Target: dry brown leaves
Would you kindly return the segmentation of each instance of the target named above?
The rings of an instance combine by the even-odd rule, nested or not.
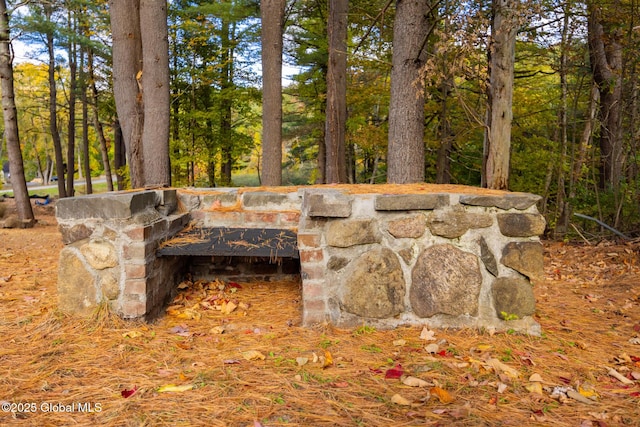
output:
[[[640,345],[632,341],[640,336],[640,246],[605,244],[595,247],[546,243],[546,280],[536,284],[537,318],[543,329],[542,337],[472,331],[446,331],[407,327],[381,332],[365,325],[348,331],[326,326],[300,328],[300,291],[298,283],[255,283],[229,287],[229,283],[187,283],[168,315],[151,324],[121,320],[102,308],[91,320],[68,317],[56,310],[57,258],[62,245],[52,217],[32,230],[0,230],[0,368],[0,400],[10,411],[0,413],[0,425],[60,426],[75,425],[153,426],[162,425],[251,426],[303,426],[504,425],[575,426],[640,425],[640,384],[635,376],[640,370]],[[188,309],[199,315],[180,315]],[[612,375],[612,369],[630,383]]]

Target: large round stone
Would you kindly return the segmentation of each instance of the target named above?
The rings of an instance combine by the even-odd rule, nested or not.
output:
[[[531,284],[526,279],[505,277],[503,278],[497,278],[494,282],[492,288],[492,294],[497,316],[504,319],[506,316],[515,315],[520,318],[534,314],[535,310],[535,299]]]
[[[90,266],[97,270],[102,270],[108,268],[115,267],[118,263],[118,258],[114,246],[108,242],[100,239],[96,239],[81,246],[80,250]]]
[[[404,311],[405,282],[400,263],[395,254],[387,248],[377,248],[364,253],[350,264],[346,274],[347,280],[341,302],[343,308],[348,312],[362,317],[377,318],[381,319],[395,316]]]
[[[98,303],[95,280],[96,282],[96,277],[88,270],[83,262],[72,248],[65,248],[60,252],[58,276],[58,294],[59,308],[64,312],[69,312],[81,315],[89,315],[94,310]]]
[[[412,283],[410,291],[410,303],[415,314],[420,317],[429,317],[439,314],[458,316],[463,315],[476,315],[478,311],[478,302],[482,279],[478,258],[473,254],[461,250],[449,244],[442,244],[429,247],[424,250],[417,260],[412,273]]]

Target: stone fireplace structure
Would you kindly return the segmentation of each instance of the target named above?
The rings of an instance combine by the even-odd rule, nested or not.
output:
[[[104,301],[123,318],[153,318],[161,315],[166,304],[175,294],[177,285],[193,265],[187,256],[162,255],[161,247],[167,245],[187,227],[205,230],[222,227],[285,230],[296,234],[302,294],[302,324],[309,325],[327,321],[338,326],[369,324],[383,329],[405,324],[427,324],[431,327],[510,329],[537,335],[540,327],[533,318],[535,307],[532,285],[543,276],[543,250],[539,238],[545,228],[545,222],[535,206],[540,197],[530,194],[492,191],[460,186],[424,185],[406,186],[330,186],[224,189],[158,189],[91,195],[58,200],[56,214],[65,247],[60,254],[58,285],[59,305],[63,311],[87,315]],[[292,274],[291,263],[271,258],[272,263],[290,266],[273,269],[273,274]],[[201,258],[196,264],[203,269]]]

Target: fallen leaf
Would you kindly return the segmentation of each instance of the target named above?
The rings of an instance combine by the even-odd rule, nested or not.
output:
[[[501,383],[503,382],[498,382],[497,387],[497,392],[501,394],[502,393],[508,388],[507,384]]]
[[[325,358],[322,366],[323,368],[327,368],[333,365],[333,359],[331,353],[327,350],[325,350]]]
[[[399,394],[394,394],[391,399],[391,402],[396,404],[399,405],[405,406],[409,406],[411,405],[411,401],[410,401]]]
[[[330,386],[336,388],[347,388],[349,385],[349,383],[345,381],[340,381],[342,382],[334,382],[330,383]]]
[[[127,338],[132,339],[137,338],[143,335],[142,332],[138,331],[128,331],[122,334],[123,339],[124,338]]]
[[[544,382],[542,378],[539,373],[535,373],[531,375],[528,380],[531,382],[536,382],[540,383]]]
[[[433,386],[433,384],[419,378],[411,376],[407,376],[402,379],[402,383],[408,386],[415,387],[424,387]]]
[[[426,351],[429,353],[434,354],[438,352],[439,351],[439,347],[438,344],[434,343],[431,343],[425,347],[425,351]]]
[[[227,364],[240,364],[241,362],[239,360],[235,359],[226,359],[222,361],[224,362],[222,363]]]
[[[183,336],[186,334],[188,334],[188,327],[184,325],[177,325],[170,329],[170,332],[176,334],[182,335]]]
[[[637,345],[640,345],[640,337],[636,337],[629,339],[629,343]]]
[[[245,359],[250,361],[255,360],[265,360],[266,356],[260,352],[255,350],[250,350],[242,353],[242,355]]]
[[[388,369],[385,373],[385,379],[398,379],[402,377],[404,373],[404,371],[401,365],[397,364],[395,368]]]
[[[599,397],[599,395],[595,389],[589,384],[578,385],[577,389],[580,394],[585,397],[593,400],[598,397]]]
[[[225,328],[222,326],[219,325],[214,327],[209,330],[209,333],[213,335],[223,334],[225,332]]]
[[[162,387],[158,388],[157,392],[161,393],[164,392],[182,392],[190,390],[194,388],[195,387],[191,384],[181,385],[167,384],[169,385],[160,386]]]
[[[543,394],[543,390],[542,385],[540,382],[531,382],[531,383],[525,386],[526,390],[530,392],[530,393],[534,393],[542,395]]]
[[[236,305],[233,301],[229,301],[227,302],[223,302],[222,306],[221,307],[221,314],[226,315],[230,314],[231,313],[237,308],[237,303]]]
[[[569,397],[580,402],[591,405],[595,402],[585,397],[580,393],[572,389],[568,389],[566,393],[568,397]]]
[[[454,397],[447,391],[439,387],[434,387],[430,389],[430,393],[437,396],[440,402],[441,403],[446,404],[450,403],[454,401]]]
[[[435,332],[430,330],[425,326],[422,330],[419,338],[423,340],[429,341],[436,340],[435,336]]]
[[[393,340],[393,346],[404,346],[406,344],[406,340],[403,339]]]
[[[493,368],[496,374],[504,373],[513,380],[519,377],[519,372],[495,358],[491,358],[486,362],[489,366]]]
[[[487,351],[493,348],[493,346],[492,345],[484,344],[480,344],[475,347],[477,350],[482,352]]]
[[[296,361],[298,365],[299,366],[303,366],[307,364],[309,360],[307,357],[298,357],[297,356]]]
[[[123,389],[121,392],[122,397],[124,398],[128,398],[130,397],[136,393],[138,389],[137,386],[135,386],[131,389]]]

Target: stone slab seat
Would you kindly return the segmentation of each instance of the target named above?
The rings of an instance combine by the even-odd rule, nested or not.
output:
[[[294,231],[285,229],[257,228],[238,228],[222,227],[220,228],[194,228],[180,233],[174,238],[166,242],[157,251],[157,256],[230,256],[253,257],[285,258],[300,258],[297,246],[297,235]]]

